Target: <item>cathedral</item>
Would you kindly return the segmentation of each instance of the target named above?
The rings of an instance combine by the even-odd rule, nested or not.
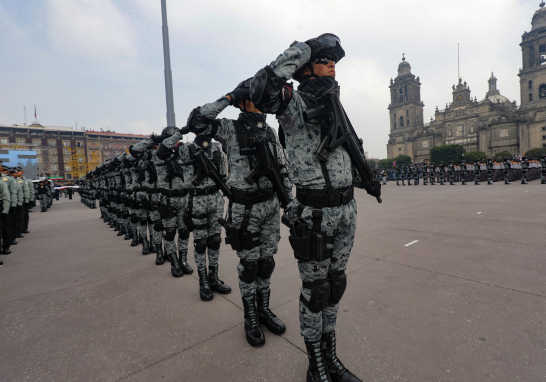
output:
[[[390,132],[387,146],[388,158],[394,158],[399,155],[409,155],[415,163],[430,159],[430,149],[437,146],[453,144],[462,145],[466,151],[484,151],[489,158],[502,151],[507,151],[515,155],[521,155],[529,149],[546,146],[546,9],[543,1],[531,20],[532,30],[523,34],[521,43],[523,63],[523,68],[519,70],[521,103],[517,107],[516,100],[512,101],[501,95],[497,87],[497,79],[492,72],[489,81],[488,91],[484,99],[480,100],[472,97],[468,84],[460,79],[458,84],[453,86],[453,100],[443,111],[436,108],[434,118],[428,123],[424,123],[423,110],[424,104],[421,100],[420,91],[420,79],[411,73],[411,67],[404,57],[398,67],[398,76],[390,82],[391,102],[388,108],[390,113]]]

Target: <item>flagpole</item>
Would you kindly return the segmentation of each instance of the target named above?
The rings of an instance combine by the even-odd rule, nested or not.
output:
[[[176,126],[174,108],[173,92],[172,79],[172,75],[170,57],[169,38],[167,22],[167,17],[166,0],[161,0],[162,16],[162,23],[164,59],[164,69],[165,83],[166,101],[167,111],[166,115],[167,119],[167,127]]]

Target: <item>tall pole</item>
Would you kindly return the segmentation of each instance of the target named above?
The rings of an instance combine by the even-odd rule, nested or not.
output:
[[[167,126],[176,126],[174,108],[171,65],[170,58],[169,39],[167,21],[167,17],[166,0],[161,0],[162,16],[162,27],[163,39],[164,61],[164,67],[166,100],[167,111],[166,115],[167,119]]]

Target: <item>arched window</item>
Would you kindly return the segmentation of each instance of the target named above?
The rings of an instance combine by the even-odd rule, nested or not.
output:
[[[396,129],[397,125],[396,113],[394,113],[394,129]]]
[[[406,113],[407,118],[409,118],[409,110],[407,110]]]
[[[546,84],[541,84],[539,87],[539,98],[546,98]]]
[[[404,120],[402,116],[400,116],[400,127],[404,127]]]
[[[531,80],[529,80],[528,84],[528,88],[531,89],[532,89],[533,81]]]
[[[533,96],[531,92],[529,95],[529,101],[532,101],[533,100]]]

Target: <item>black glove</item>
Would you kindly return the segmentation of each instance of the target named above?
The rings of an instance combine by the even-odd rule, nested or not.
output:
[[[230,105],[234,106],[238,106],[239,101],[243,100],[243,101],[247,98],[249,98],[249,90],[251,89],[244,87],[238,87],[228,94],[231,98]]]
[[[158,136],[153,135],[149,138],[151,138],[153,142],[158,144],[160,143],[167,138],[171,137],[169,136],[171,135],[163,134],[161,135],[156,135]]]
[[[183,135],[188,134],[190,131],[189,127],[187,126],[185,126],[183,127],[178,131]]]
[[[377,198],[377,197],[381,196],[381,185],[378,181],[374,181],[373,184],[374,185],[366,185],[365,188],[368,194]]]
[[[174,126],[171,126],[169,127],[164,128],[161,134],[164,135],[172,136],[174,134],[178,131],[181,130]]]

